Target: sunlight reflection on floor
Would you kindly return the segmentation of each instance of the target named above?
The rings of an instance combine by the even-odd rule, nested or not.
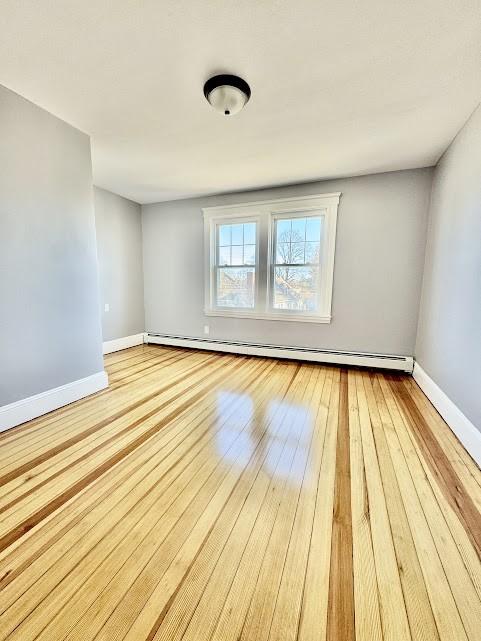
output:
[[[216,451],[219,457],[225,460],[235,461],[237,466],[246,466],[254,451],[255,435],[260,429],[262,433],[267,425],[267,434],[274,440],[267,452],[266,465],[275,476],[286,477],[293,473],[291,469],[293,456],[298,448],[302,448],[301,457],[304,462],[307,456],[313,425],[313,418],[309,408],[280,399],[271,400],[266,406],[254,408],[254,404],[249,394],[232,392],[227,390],[219,390],[216,394],[216,411],[218,430],[216,434]],[[301,480],[293,477],[293,481]],[[298,469],[304,469],[301,464]]]

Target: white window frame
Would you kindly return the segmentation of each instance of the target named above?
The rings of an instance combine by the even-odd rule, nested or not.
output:
[[[331,314],[338,206],[341,194],[337,192],[310,196],[244,203],[226,206],[212,207],[202,209],[204,220],[205,274],[205,305],[204,312],[206,316],[216,316],[301,322],[330,323],[332,318]],[[300,311],[273,309],[271,298],[274,240],[274,221],[280,218],[306,217],[320,214],[323,218],[322,231],[322,244],[320,262],[321,278],[319,311],[315,314]],[[229,224],[243,222],[256,222],[255,306],[250,309],[216,307],[215,301],[216,229],[219,224]]]

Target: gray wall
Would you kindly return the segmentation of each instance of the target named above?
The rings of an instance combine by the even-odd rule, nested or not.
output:
[[[99,269],[103,340],[106,341],[144,332],[144,311],[143,288],[141,209],[140,205],[108,191],[95,187],[94,193]],[[105,312],[105,303],[109,304],[110,310]]]
[[[426,236],[427,213],[432,176],[432,169],[396,172],[235,194],[176,201],[142,206],[146,325],[145,331],[202,337],[204,324],[210,325],[210,338],[257,341],[283,345],[316,347],[407,355],[412,355],[414,350]],[[204,317],[203,230],[201,207],[273,198],[342,191],[339,209],[331,325],[210,317]]]
[[[79,379],[103,370],[99,307],[95,228],[94,222],[90,142],[87,136],[0,85],[0,406]]]
[[[478,108],[447,150],[435,170],[431,202],[422,298],[415,355],[420,365],[477,428],[481,430],[481,107]]]

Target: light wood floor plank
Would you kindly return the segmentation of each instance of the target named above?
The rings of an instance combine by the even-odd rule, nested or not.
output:
[[[386,438],[386,431],[393,429],[389,413],[386,406],[377,379],[374,383],[374,390],[368,375],[363,375],[364,386],[366,393],[383,485],[401,582],[413,641],[438,641],[439,638],[412,535],[409,525],[394,469],[396,461],[392,461]]]
[[[275,604],[272,621],[270,627],[269,639],[276,639],[283,641],[296,638],[298,631],[305,577],[307,569],[309,551],[315,508],[316,492],[323,447],[323,438],[320,438],[320,432],[324,427],[324,422],[312,419],[317,416],[317,411],[308,401],[296,420],[303,428],[308,428],[307,437],[301,436],[301,448],[293,469],[295,478],[301,485],[301,492],[298,503]],[[322,395],[321,389],[318,396]]]
[[[257,519],[256,524],[253,529],[227,596],[219,609],[220,613],[212,639],[226,641],[234,641],[238,638],[251,602],[264,557],[271,541],[271,537],[276,519],[282,502],[284,490],[288,490],[290,483],[295,479],[299,465],[294,460],[289,468],[283,462],[282,467],[287,473],[280,475],[279,484],[274,477],[274,484],[267,514]],[[315,384],[315,397],[319,393],[318,405],[325,380],[326,372],[323,370]],[[294,451],[293,442],[286,450],[286,455]],[[311,399],[311,404],[315,406],[316,402]],[[314,435],[315,426],[311,427]],[[298,441],[297,451],[300,446]]]
[[[337,377],[334,382],[334,369],[328,369],[320,400],[317,417],[318,439],[323,449],[320,468],[310,546],[304,585],[304,589],[299,622],[298,641],[318,639],[325,639],[327,632],[327,620],[329,591],[325,588],[329,584],[331,553],[332,519],[334,499],[336,446],[337,440],[337,411],[336,402],[338,398]]]
[[[239,636],[239,640],[266,638],[270,632],[273,614],[277,599],[277,593],[282,579],[285,562],[300,498],[302,487],[298,484],[293,487],[281,505],[275,522],[267,550],[264,556],[249,608]],[[330,369],[326,374],[326,379],[321,398],[321,406],[327,402],[318,427],[323,429],[328,412],[327,406],[329,402],[333,380],[333,373]],[[299,464],[294,467],[294,473],[296,477],[304,479],[304,469],[300,460]],[[330,557],[330,544],[327,556]],[[335,443],[335,437],[331,440]],[[322,617],[318,620],[322,623]]]
[[[332,641],[341,638],[351,641],[355,639],[354,605],[353,548],[352,533],[350,440],[349,435],[348,382],[348,375],[346,370],[342,370],[340,379],[337,442],[337,448],[335,462],[335,471],[334,506],[332,530],[328,614],[327,640]]]
[[[130,556],[118,573],[114,576],[102,569],[102,580],[97,576],[92,576],[92,588],[98,589],[106,585],[106,590],[84,615],[68,638],[77,638],[84,639],[97,630],[102,637],[108,634],[107,638],[113,638],[122,628],[127,626],[130,618],[135,618],[135,603],[140,602],[140,607],[147,597],[143,596],[147,587],[161,567],[168,568],[168,558],[178,551],[202,512],[202,506],[208,504],[214,492],[208,490],[209,484],[216,483],[216,489],[229,468],[225,465],[216,465],[215,457],[210,456],[205,462],[199,471],[207,480],[207,484],[202,490],[202,496],[197,496],[191,508],[177,522],[172,524],[175,528],[169,531],[165,525],[155,527],[167,532],[164,540],[153,537],[150,548],[146,545],[136,550],[135,554]],[[236,430],[229,430],[227,438],[223,438],[223,445],[227,462],[241,455],[239,445],[243,439],[251,418],[247,408],[234,401],[233,406],[223,408],[222,419],[217,426],[220,433],[228,422],[232,424],[231,413],[235,412]],[[92,589],[86,585],[83,589],[83,608],[92,601]],[[119,602],[126,598],[129,602],[129,608],[119,607]],[[191,483],[193,493],[199,484],[198,479]],[[185,490],[177,500],[185,501]],[[142,535],[146,536],[145,527],[142,527]],[[108,626],[101,630],[109,617]],[[141,597],[139,600],[138,587],[140,587]],[[84,628],[87,621],[88,633]],[[128,611],[128,617],[121,615]],[[191,523],[185,523],[186,519],[190,519]],[[113,625],[115,630],[108,631]],[[128,590],[129,584],[133,589]]]
[[[350,459],[351,463],[351,494],[353,545],[353,559],[356,641],[383,641],[380,613],[379,598],[371,531],[369,502],[366,479],[356,388],[355,373],[351,371],[348,376],[349,384]]]
[[[481,599],[480,532],[481,472],[410,377],[379,372],[143,345],[105,356],[110,388],[0,435],[0,641],[480,641]]]
[[[131,471],[127,481],[122,482],[109,496],[110,511],[106,511],[104,504],[95,505],[95,510],[87,514],[84,520],[67,534],[57,547],[50,546],[47,552],[35,562],[35,567],[43,573],[50,563],[49,558],[57,558],[65,549],[71,551],[69,561],[74,567],[82,557],[83,548],[87,549],[105,538],[104,544],[111,543],[105,535],[115,522],[116,510],[119,510],[119,519],[128,509],[130,504],[134,504],[137,494],[141,496],[145,495],[149,488],[149,475],[152,479],[151,483],[155,484],[160,475],[177,461],[181,462],[181,467],[176,466],[171,475],[179,474],[182,469],[203,445],[203,441],[198,439],[196,432],[192,428],[186,439],[184,433],[184,426],[191,424],[192,418],[197,418],[195,412],[193,417],[191,413],[182,421],[178,421],[174,424],[170,434],[160,434],[156,439],[161,449],[157,449],[156,443],[151,443],[157,451],[144,459],[144,465],[139,467],[134,474],[131,467],[127,472]],[[22,580],[15,583],[16,592],[11,595],[5,592],[1,606],[6,607],[8,603],[8,596],[13,603],[17,598],[23,582]],[[204,415],[200,415],[197,428],[205,431],[204,441],[208,443],[213,435],[203,428]],[[179,453],[175,447],[176,443],[169,436],[176,438],[182,445],[184,452]],[[80,535],[82,546],[75,545],[75,539]],[[35,576],[32,570],[24,578]],[[34,589],[36,599],[42,595]],[[154,496],[150,494],[147,498],[150,502]],[[32,598],[27,595],[27,599],[32,604]],[[88,541],[87,536],[96,538]],[[49,581],[53,577],[49,573]],[[165,484],[168,478],[163,480]]]
[[[100,451],[93,449],[93,455],[87,464],[72,470],[59,481],[58,479],[48,488],[42,487],[41,490],[27,495],[21,505],[15,504],[4,512],[0,525],[0,548],[2,549],[21,534],[25,527],[30,527],[67,500],[71,496],[98,477],[106,470],[160,430],[182,411],[189,408],[207,392],[210,386],[217,384],[227,373],[222,369],[216,369],[211,374],[212,378],[206,376],[199,382],[186,389],[182,388],[173,392],[171,402],[166,404],[162,403],[160,412],[154,418],[143,421],[134,421],[131,429],[121,430],[118,438]],[[230,363],[229,368],[235,369],[235,363]],[[14,523],[19,521],[19,525],[13,527]]]
[[[260,432],[257,449],[249,459],[241,477],[242,482],[236,482],[228,501],[215,512],[216,517],[208,530],[208,515],[203,515],[169,569],[156,585],[140,615],[124,639],[132,640],[146,635],[153,639],[167,629],[171,629],[174,633],[178,626],[182,626],[185,618],[184,611],[179,612],[179,616],[169,616],[169,620],[163,620],[169,615],[170,605],[174,604],[174,596],[179,599],[189,593],[199,575],[201,584],[203,571],[214,563],[222,549],[258,475],[268,455],[270,447],[277,445],[276,438],[277,432],[281,429],[286,408],[282,407],[264,423],[256,424],[255,430]],[[195,570],[189,582],[182,580],[193,569],[195,560]],[[297,374],[291,371],[289,378]],[[269,428],[272,423],[272,433]]]
[[[149,377],[140,384],[134,385],[127,392],[120,390],[113,390],[107,399],[102,397],[103,403],[99,406],[97,398],[92,399],[89,406],[72,407],[69,413],[58,418],[53,417],[41,424],[34,434],[29,434],[14,443],[14,449],[5,444],[2,450],[6,453],[1,466],[1,472],[2,483],[6,481],[5,476],[11,468],[7,465],[13,458],[14,462],[13,467],[18,475],[19,471],[23,471],[23,464],[43,453],[46,449],[50,450],[57,442],[65,448],[68,446],[67,434],[72,433],[78,438],[79,433],[83,437],[82,428],[87,425],[92,429],[92,417],[95,421],[93,428],[100,423],[112,420],[127,409],[141,404],[168,389],[173,385],[193,375],[209,362],[205,356],[202,360],[181,359],[186,362],[171,364],[165,367],[160,365],[164,386],[159,386],[158,381]]]
[[[355,376],[356,382],[362,442],[371,519],[371,530],[381,609],[381,619],[384,637],[388,641],[396,641],[400,639],[410,640],[411,636],[392,535],[379,465],[362,375],[357,372]]]
[[[388,382],[381,378],[380,383],[395,429],[396,437],[388,432],[391,453],[396,462],[395,472],[402,492],[403,500],[424,578],[434,616],[441,641],[453,639],[465,640],[467,637],[440,557],[434,541],[428,518],[424,510],[419,489],[426,479],[393,394]]]
[[[117,440],[122,431],[127,431],[132,434],[134,426],[146,427],[147,423],[152,424],[161,419],[161,409],[167,406],[174,407],[174,398],[182,397],[185,393],[185,388],[182,382],[177,385],[171,386],[167,392],[158,394],[152,400],[144,402],[139,406],[123,414],[119,418],[106,421],[101,425],[96,427],[90,435],[83,434],[83,438],[74,443],[75,439],[69,439],[68,444],[63,450],[59,445],[58,452],[51,450],[40,459],[37,464],[31,463],[35,468],[35,474],[30,470],[14,478],[10,481],[4,476],[3,485],[0,491],[0,513],[4,513],[8,506],[20,496],[32,496],[35,490],[40,489],[44,494],[48,480],[53,481],[59,476],[59,472],[68,467],[71,477],[73,470],[73,463],[79,464],[86,458],[92,458],[93,453],[113,440]]]
[[[307,416],[304,420],[298,416],[299,411],[289,412],[282,426],[282,440],[275,444],[274,453],[268,457],[268,466],[261,469],[259,476],[263,481],[266,491],[263,496],[263,501],[259,511],[253,510],[247,501],[238,519],[239,526],[233,529],[202,591],[202,596],[185,630],[177,628],[176,636],[167,636],[163,629],[161,635],[157,633],[157,639],[168,638],[174,641],[181,638],[186,641],[198,639],[199,629],[207,639],[211,638],[219,617],[219,613],[230,589],[250,536],[258,523],[263,526],[270,521],[269,516],[274,510],[276,493],[283,487],[283,470],[292,470],[291,466],[297,452],[297,457],[306,461],[305,450],[312,438],[312,427]],[[317,368],[309,372],[310,378],[300,384],[300,389],[304,388],[305,393],[297,398],[290,397],[290,404],[301,403],[309,405],[319,372]],[[256,546],[262,547],[262,540],[256,539]],[[194,565],[192,572],[196,570]]]
[[[481,508],[481,500],[478,493],[481,486],[481,471],[472,458],[467,455],[462,445],[434,407],[423,393],[413,378],[409,378],[403,382],[408,389],[412,398],[422,413],[431,424],[436,431],[436,435],[439,442],[450,462],[462,480],[470,490],[470,494],[472,498],[476,503],[479,512]]]
[[[428,465],[424,455],[425,451],[420,448],[415,436],[409,431],[411,442],[418,456],[418,460],[424,474],[423,480],[418,483],[418,493],[424,510],[427,515],[435,544],[439,554],[461,618],[466,632],[469,639],[475,639],[479,636],[481,616],[481,603],[473,583],[453,538],[444,516],[443,511],[436,498],[424,468]],[[402,400],[398,400],[398,406],[406,420],[406,424],[412,425],[411,420],[407,418],[404,409],[404,404]],[[446,502],[453,504],[444,495]],[[440,482],[438,477],[435,482]],[[445,486],[444,480],[441,487]]]

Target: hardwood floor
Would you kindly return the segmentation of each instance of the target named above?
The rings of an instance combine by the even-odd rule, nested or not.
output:
[[[481,473],[410,377],[365,371],[141,345],[106,357],[110,389],[0,435],[0,638],[13,641],[108,640],[145,641],[378,641],[479,641],[481,637]]]

